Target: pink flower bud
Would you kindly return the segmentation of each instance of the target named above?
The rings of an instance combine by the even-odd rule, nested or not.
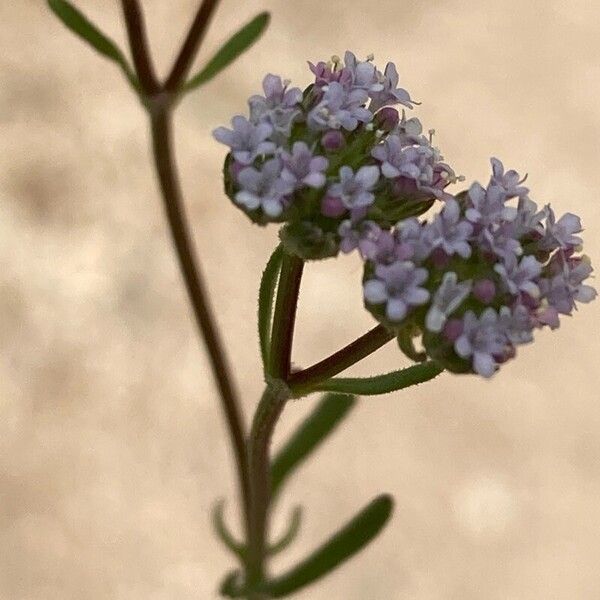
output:
[[[479,300],[485,304],[491,303],[494,298],[496,294],[496,287],[493,281],[489,279],[483,279],[476,281],[473,287],[473,295]]]
[[[342,216],[347,210],[343,204],[340,198],[335,197],[331,196],[326,196],[322,198],[321,207],[321,212],[324,216],[332,218],[336,218]]]
[[[323,135],[321,139],[321,143],[325,150],[330,151],[335,151],[339,150],[345,146],[345,139],[343,135],[340,131],[336,130],[330,130]]]
[[[449,319],[446,323],[443,329],[443,334],[445,338],[449,341],[453,343],[462,335],[463,331],[463,324],[462,320],[458,319]]]
[[[379,129],[388,132],[392,131],[398,124],[400,119],[398,111],[390,107],[385,107],[376,113],[375,118],[375,126]]]

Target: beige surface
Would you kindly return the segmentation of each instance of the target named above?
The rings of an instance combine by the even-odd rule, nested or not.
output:
[[[209,531],[208,510],[217,496],[233,496],[232,464],[205,359],[197,341],[166,234],[148,154],[145,118],[116,71],[59,28],[39,0],[0,0],[0,600],[184,600],[214,598],[217,580],[233,563]],[[398,499],[394,520],[376,544],[326,581],[296,596],[303,600],[595,600],[600,598],[600,465],[599,408],[600,302],[595,302],[553,334],[544,334],[491,382],[447,376],[414,392],[363,401],[356,413],[290,487],[283,509],[301,501],[309,508],[299,544],[277,567],[298,557],[377,492],[389,491]],[[222,197],[219,170],[224,151],[209,136],[210,130],[240,110],[267,70],[282,73],[301,85],[308,81],[304,61],[352,50],[397,62],[404,84],[423,105],[416,111],[427,127],[435,127],[448,160],[470,179],[487,177],[489,155],[501,156],[507,166],[528,171],[534,199],[583,215],[588,253],[600,264],[598,181],[600,5],[597,1],[522,0],[248,1],[224,0],[206,43],[205,57],[233,28],[265,6],[274,12],[272,27],[264,41],[215,82],[184,103],[178,117],[178,151],[194,229],[249,413],[261,388],[253,311],[259,274],[275,239],[275,230],[256,229]],[[364,331],[372,322],[361,306],[358,261],[352,258],[309,267],[303,290],[296,358],[303,365]],[[164,72],[196,1],[145,1],[159,66]],[[80,0],[79,5],[119,41],[123,39],[117,1]],[[403,362],[392,346],[356,369],[359,373],[383,372]],[[278,433],[279,440],[309,408],[310,400],[290,405]]]

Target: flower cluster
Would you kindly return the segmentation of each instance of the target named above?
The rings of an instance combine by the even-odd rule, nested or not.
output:
[[[411,109],[416,103],[398,84],[398,73],[391,62],[380,72],[370,57],[361,62],[349,51],[342,60],[334,56],[330,62],[308,63],[315,81],[303,91],[270,74],[263,81],[264,95],[249,98],[250,117],[237,116],[232,119],[232,129],[216,128],[214,138],[230,147],[224,169],[226,195],[257,224],[282,223],[280,237],[287,251],[309,260],[357,251],[364,262],[363,294],[366,307],[378,321],[397,335],[399,346],[414,361],[431,358],[453,372],[474,372],[489,378],[501,364],[514,356],[517,345],[532,342],[535,328],[559,326],[559,315],[571,315],[577,304],[593,301],[597,292],[585,282],[593,270],[587,257],[581,254],[581,219],[569,212],[557,220],[549,204],[539,209],[516,170],[506,171],[499,159],[492,158],[492,174],[486,188],[476,182],[467,190],[452,196],[445,188],[459,180],[432,143],[432,129],[426,137],[420,122],[391,107],[399,104]],[[441,208],[429,219],[421,217],[436,204]],[[415,349],[415,339],[420,339],[421,350]]]
[[[365,262],[363,293],[366,306],[378,320],[397,333],[401,348],[411,357],[418,360],[428,355],[453,372],[474,372],[489,378],[501,364],[514,356],[516,345],[532,342],[534,329],[548,326],[553,329],[559,327],[559,315],[571,315],[577,302],[588,303],[596,297],[595,289],[584,283],[592,271],[589,258],[577,255],[582,242],[578,235],[582,230],[580,219],[569,212],[556,221],[553,209],[548,205],[539,210],[516,171],[505,172],[500,160],[492,159],[493,174],[486,188],[475,182],[467,192],[446,199],[442,209],[431,220],[405,219],[386,231],[374,223],[364,223],[354,242]],[[413,342],[419,336],[425,352],[416,352]],[[514,198],[516,206],[509,204]]]
[[[387,228],[401,218],[425,212],[435,199],[444,197],[444,188],[456,178],[451,168],[443,162],[439,151],[432,146],[431,136],[423,136],[421,123],[416,118],[408,119],[391,106],[400,104],[411,109],[415,103],[407,91],[399,87],[396,67],[390,62],[381,73],[369,58],[361,62],[350,52],[346,52],[343,62],[336,56],[328,63],[309,64],[315,81],[302,92],[277,76],[269,74],[263,80],[264,96],[254,95],[249,100],[249,117],[235,116],[231,121],[232,128],[219,127],[214,132],[215,138],[230,148],[224,170],[227,194],[253,221],[262,225],[272,222],[285,223],[280,235],[288,250],[308,260],[336,255],[341,247],[348,248],[349,241],[367,220]]]

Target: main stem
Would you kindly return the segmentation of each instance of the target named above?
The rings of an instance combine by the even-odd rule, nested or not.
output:
[[[201,333],[208,353],[212,371],[218,387],[234,451],[241,489],[241,494],[246,526],[249,531],[250,497],[249,475],[243,421],[236,392],[233,386],[230,370],[226,360],[224,348],[212,312],[200,267],[195,258],[192,239],[187,227],[181,190],[175,167],[172,140],[172,128],[170,108],[166,105],[156,108],[151,114],[152,138],[155,164],[164,202],[165,210],[184,281],[199,329]]]

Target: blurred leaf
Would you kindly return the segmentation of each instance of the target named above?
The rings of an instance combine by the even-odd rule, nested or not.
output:
[[[236,540],[229,531],[225,523],[224,517],[225,499],[220,499],[215,505],[212,512],[213,525],[219,539],[223,542],[226,547],[243,560],[245,553],[245,546]]]
[[[291,568],[288,572],[265,583],[262,589],[272,598],[280,598],[291,594],[325,576],[367,545],[382,529],[390,517],[393,506],[393,499],[388,495],[381,495],[376,498],[324,544],[299,564]]]
[[[77,9],[71,4],[65,0],[48,0],[48,4],[50,8],[66,27],[94,48],[98,52],[119,65],[129,81],[135,89],[139,91],[139,85],[136,77],[122,52],[114,42],[106,36]]]
[[[271,468],[271,478],[272,494],[274,498],[284,481],[312,451],[316,449],[344,418],[356,403],[356,399],[352,395],[332,394],[326,394],[308,417],[300,425],[274,459]]]
[[[251,21],[244,26],[227,41],[217,52],[201,71],[190,79],[184,86],[184,91],[190,91],[206,83],[224,69],[253,44],[261,35],[268,25],[270,20],[270,14],[267,12],[262,12]]]
[[[245,590],[243,573],[239,569],[228,572],[222,581],[219,590],[222,596],[230,598],[242,598],[245,594]]]
[[[384,394],[427,382],[442,373],[444,369],[435,362],[431,361],[389,373],[367,378],[333,378],[318,385],[318,390],[322,391],[354,394],[359,395],[375,395]]]
[[[261,352],[263,364],[265,371],[269,360],[269,350],[272,322],[274,296],[280,271],[283,253],[282,245],[278,245],[269,260],[263,273],[260,285],[259,293],[258,326]]]
[[[270,545],[267,551],[268,555],[274,555],[281,552],[291,544],[296,537],[299,531],[302,519],[302,507],[298,506],[293,511],[287,531],[283,534],[279,540]]]

